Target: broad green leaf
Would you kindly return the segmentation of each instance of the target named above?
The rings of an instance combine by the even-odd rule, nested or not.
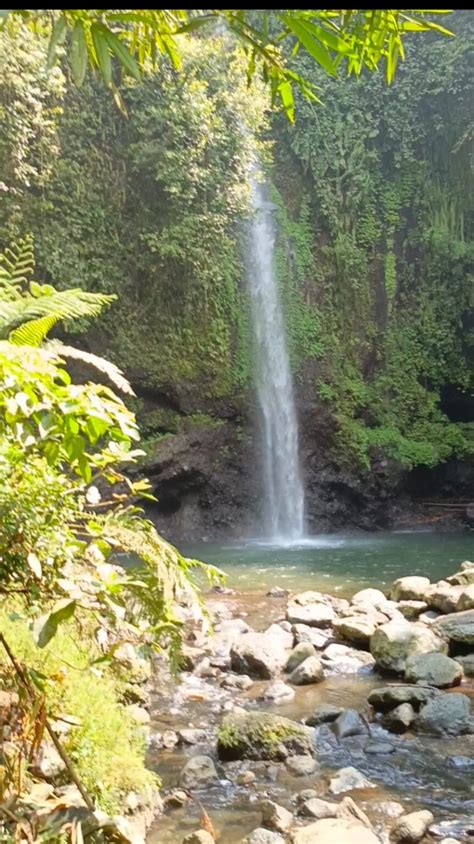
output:
[[[106,86],[110,86],[112,81],[112,65],[110,52],[106,36],[108,29],[102,24],[93,24],[91,28],[91,33],[95,49],[100,70]]]
[[[332,76],[336,76],[336,71],[330,55],[325,47],[314,37],[306,23],[290,15],[282,15],[282,19],[287,26],[299,40],[314,59]]]
[[[63,44],[66,36],[66,21],[63,15],[54,23],[48,47],[47,64],[47,68],[50,69],[54,66],[57,60],[57,47]]]
[[[278,89],[285,111],[290,121],[294,123],[294,101],[290,82],[286,81],[281,83]]]
[[[82,20],[77,20],[74,27],[71,40],[70,63],[74,82],[79,88],[84,80],[87,68],[88,58],[86,39]]]
[[[51,640],[55,635],[60,624],[72,617],[76,608],[76,601],[69,598],[65,598],[58,601],[54,606],[51,612],[38,618],[33,627],[33,634],[36,642],[40,648],[44,648]]]
[[[121,64],[137,82],[141,80],[141,73],[138,65],[133,57],[124,45],[114,33],[107,29],[105,37],[108,45]]]

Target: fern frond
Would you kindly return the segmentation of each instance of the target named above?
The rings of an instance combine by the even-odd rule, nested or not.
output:
[[[50,341],[46,348],[51,349],[59,355],[82,361],[94,367],[107,376],[120,391],[129,395],[134,396],[135,394],[130,384],[124,376],[121,370],[113,363],[99,356],[61,343],[57,341]]]
[[[41,317],[35,320],[30,321],[13,330],[9,336],[9,341],[16,345],[26,345],[38,347],[43,341],[49,332],[59,320],[58,315],[53,315]]]
[[[19,326],[32,320],[36,320],[43,317],[55,317],[56,321],[84,317],[98,316],[104,306],[114,300],[117,296],[85,292],[79,288],[62,291],[58,291],[48,286],[48,292],[35,296],[27,294],[11,302],[0,302],[0,337],[7,337]]]
[[[5,294],[10,298],[18,298],[21,294],[21,288],[28,283],[28,278],[33,272],[35,266],[33,248],[33,240],[32,235],[27,235],[26,237],[6,248],[3,253],[0,253],[0,295],[4,298]]]

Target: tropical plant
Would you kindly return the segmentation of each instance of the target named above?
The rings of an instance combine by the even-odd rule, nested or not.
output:
[[[247,73],[249,85],[258,69],[271,90],[272,104],[279,98],[290,120],[294,119],[293,85],[297,87],[308,100],[318,101],[315,87],[308,79],[295,72],[284,56],[287,43],[293,55],[302,50],[331,76],[335,76],[341,63],[349,74],[360,74],[364,67],[372,71],[384,62],[387,81],[392,82],[399,59],[403,60],[405,54],[403,40],[407,35],[431,30],[448,35],[453,34],[428,17],[423,10],[247,10],[205,10],[140,10],[14,10],[3,12],[4,24],[13,25],[19,20],[39,32],[49,34],[48,65],[53,67],[65,45],[74,82],[80,86],[84,80],[88,67],[99,70],[104,82],[113,92],[118,103],[123,106],[116,82],[114,61],[121,71],[139,81],[147,65],[154,66],[159,53],[166,55],[175,69],[181,64],[180,37],[198,30],[224,28],[233,34],[243,46],[248,58]],[[439,10],[430,10],[431,16]]]

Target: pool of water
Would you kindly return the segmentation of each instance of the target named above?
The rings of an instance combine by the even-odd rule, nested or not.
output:
[[[436,581],[455,571],[459,563],[474,556],[474,537],[472,532],[454,533],[439,533],[418,531],[348,535],[341,534],[313,537],[292,545],[278,546],[263,542],[254,542],[179,546],[183,554],[217,565],[226,573],[228,586],[245,592],[262,591],[276,584],[293,591],[311,588],[350,594],[367,586],[386,588],[395,578],[407,575],[425,575]]]

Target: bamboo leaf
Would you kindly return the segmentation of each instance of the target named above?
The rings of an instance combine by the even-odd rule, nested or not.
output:
[[[64,43],[66,35],[66,20],[62,15],[54,24],[48,47],[47,64],[47,68],[51,69],[57,61],[57,48]]]
[[[84,80],[87,68],[88,59],[87,48],[83,23],[81,20],[77,20],[72,33],[70,56],[70,63],[74,82],[79,88]]]
[[[136,81],[141,81],[141,73],[138,64],[124,45],[112,31],[106,28],[105,27],[106,34],[104,34],[108,45],[119,61],[123,68],[125,68]]]
[[[107,28],[102,24],[93,24],[91,28],[91,33],[97,57],[98,62],[102,77],[106,85],[110,87],[112,80],[112,66],[111,57],[106,37]]]

